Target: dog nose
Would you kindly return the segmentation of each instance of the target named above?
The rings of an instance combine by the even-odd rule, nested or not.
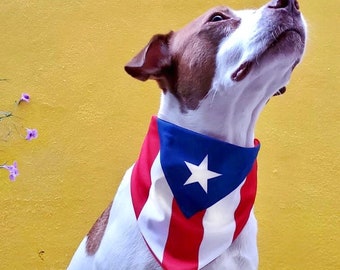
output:
[[[285,9],[294,11],[298,11],[300,7],[299,8],[299,4],[297,0],[273,0],[268,6],[268,8],[279,9]]]

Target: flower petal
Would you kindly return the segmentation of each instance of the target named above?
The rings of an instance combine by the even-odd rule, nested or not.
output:
[[[28,140],[36,139],[38,137],[38,133],[37,129],[32,129],[26,128],[26,133],[27,131],[25,139]]]
[[[15,181],[15,179],[19,174],[19,172],[17,167],[17,163],[18,162],[14,161],[13,165],[4,165],[0,166],[0,168],[3,168],[9,171],[9,177],[10,181]]]
[[[26,93],[22,93],[21,98],[19,102],[22,101],[29,102],[30,100],[30,95]]]

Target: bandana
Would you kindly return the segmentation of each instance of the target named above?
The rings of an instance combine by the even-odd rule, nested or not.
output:
[[[247,222],[255,200],[257,180],[257,168],[256,159],[260,146],[259,141],[255,140],[255,148],[246,148],[230,144],[183,128],[157,118],[152,117],[149,129],[143,144],[139,158],[133,168],[131,179],[131,192],[133,205],[139,228],[149,248],[164,269],[169,270],[177,269],[190,270],[200,269],[222,254],[238,236]]]

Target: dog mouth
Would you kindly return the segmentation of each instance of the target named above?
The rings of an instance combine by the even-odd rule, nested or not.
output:
[[[247,61],[245,62],[239,66],[237,70],[233,73],[232,72],[231,78],[233,81],[238,82],[242,80],[248,75],[251,70],[254,61]]]
[[[278,96],[284,94],[286,91],[286,87],[285,86],[281,88],[272,96]]]
[[[295,50],[301,50],[301,55],[304,47],[305,40],[304,36],[304,32],[294,28],[292,29],[288,29],[283,31],[277,36],[274,32],[272,35],[272,39],[267,43],[270,45],[264,46],[263,50],[251,60],[248,60],[244,62],[232,73],[231,78],[233,81],[237,82],[241,81],[249,74],[253,67],[255,62],[257,63],[262,56],[268,54],[288,53]],[[299,60],[292,63],[292,71],[294,68],[298,64]]]

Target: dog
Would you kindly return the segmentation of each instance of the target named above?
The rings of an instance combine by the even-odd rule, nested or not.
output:
[[[259,141],[254,138],[254,127],[261,111],[272,96],[282,94],[285,90],[294,68],[301,60],[305,49],[306,37],[306,25],[297,0],[274,0],[256,10],[235,11],[227,7],[215,7],[176,32],[154,35],[148,43],[124,68],[128,74],[141,81],[152,79],[157,82],[162,91],[158,116],[153,116],[138,160],[126,173],[113,201],[103,213],[83,240],[70,263],[68,270],[104,269],[108,270],[143,269],[192,270],[196,269],[215,270],[250,270],[258,268],[257,225],[253,209],[256,191],[256,157],[260,147]]]

